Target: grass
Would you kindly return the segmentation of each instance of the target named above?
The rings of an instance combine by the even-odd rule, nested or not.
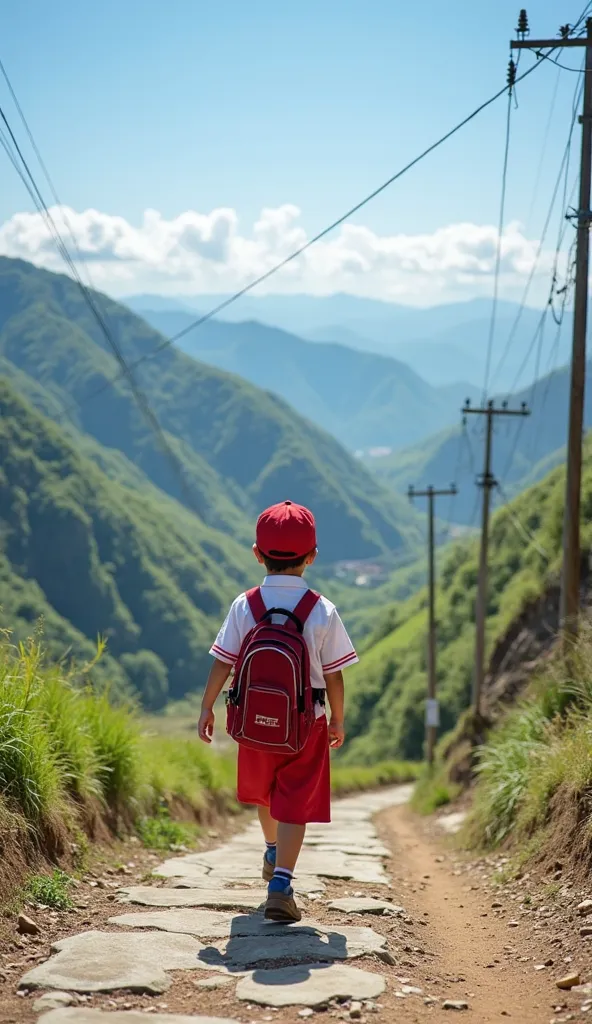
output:
[[[467,826],[467,835],[474,846],[494,848],[504,844],[522,846],[530,844],[530,856],[544,846],[552,831],[554,820],[563,814],[573,812],[577,823],[578,840],[592,840],[592,826],[589,810],[592,792],[592,628],[588,625],[583,629],[577,645],[567,660],[559,653],[533,683],[529,696],[492,731],[480,754],[473,810]],[[566,833],[565,843],[571,840]]]
[[[55,909],[65,910],[73,907],[73,902],[70,896],[70,890],[73,880],[63,871],[56,869],[49,875],[40,874],[31,876],[28,881],[25,892],[26,897],[33,900],[39,904]]]
[[[103,651],[100,645],[94,662],[67,671],[58,664],[45,664],[38,637],[23,644],[13,646],[7,633],[0,636],[0,791],[2,795],[2,817],[9,817],[13,830],[21,828],[38,846],[47,846],[48,836],[65,836],[78,842],[85,820],[99,813],[117,830],[158,815],[160,807],[179,806],[197,820],[214,802],[219,810],[233,807],[232,786],[233,762],[194,742],[169,739],[145,733],[134,705],[112,703],[107,692],[93,689],[93,667]]]
[[[453,802],[460,793],[460,787],[446,779],[444,773],[441,769],[437,768],[435,772],[424,771],[418,780],[410,802],[413,809],[419,813],[425,815],[431,814],[440,808]]]
[[[421,767],[413,762],[391,761],[385,761],[372,765],[364,765],[358,766],[333,762],[331,773],[332,792],[334,796],[376,788],[381,786],[407,783],[416,780]]]
[[[136,833],[147,848],[157,850],[170,850],[177,847],[193,845],[198,833],[196,826],[173,820],[166,809],[162,807],[161,812],[154,816],[141,818],[136,825]]]
[[[135,831],[147,847],[160,850],[194,843],[200,822],[220,813],[232,813],[238,808],[235,799],[236,749],[221,753],[183,735],[155,733],[132,703],[112,703],[107,690],[94,688],[94,668],[103,651],[100,643],[94,660],[73,670],[45,661],[38,636],[15,646],[7,633],[0,635],[0,833],[20,853],[21,873],[23,860],[31,864],[42,853],[48,860],[66,865],[60,851],[71,850],[66,866],[76,871],[88,853],[88,835],[99,817],[116,834]],[[363,767],[336,762],[333,769],[333,793],[338,795],[416,779],[419,767],[405,762],[389,761]],[[51,874],[34,874],[25,887],[28,897],[50,906],[67,905],[69,877],[57,869]]]

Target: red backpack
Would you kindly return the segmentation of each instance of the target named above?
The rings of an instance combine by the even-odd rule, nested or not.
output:
[[[308,589],[292,612],[279,608],[266,609],[259,587],[247,592],[246,596],[256,624],[244,638],[235,667],[234,679],[227,698],[227,730],[230,736],[243,746],[279,753],[299,753],[305,745],[315,720],[313,693],[310,676],[309,652],[303,636],[304,625],[320,597],[318,593]],[[272,615],[286,615],[285,623],[278,625],[272,623]]]

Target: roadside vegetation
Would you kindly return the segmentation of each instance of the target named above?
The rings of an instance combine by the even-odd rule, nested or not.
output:
[[[592,627],[589,623],[584,629],[577,644],[567,659],[559,653],[540,671],[524,699],[490,734],[479,755],[473,807],[465,833],[473,846],[493,848],[505,845],[543,855],[547,846],[561,833],[561,844],[566,856],[572,851],[581,867],[589,866],[592,851]]]
[[[148,848],[169,850],[194,844],[201,826],[216,815],[236,812],[234,749],[222,746],[222,752],[205,746],[188,734],[158,733],[133,703],[114,702],[95,669],[104,649],[100,643],[93,661],[73,668],[44,659],[39,636],[15,645],[8,633],[0,634],[0,851],[5,869],[0,887],[2,899],[19,885],[39,902],[53,906],[68,904],[68,873],[82,867],[91,841],[135,833]],[[415,779],[416,766],[398,762],[385,762],[368,767],[335,764],[333,790],[339,794]]]

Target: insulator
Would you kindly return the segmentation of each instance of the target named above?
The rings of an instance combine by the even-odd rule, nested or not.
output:
[[[516,73],[517,69],[514,60],[511,58],[508,65],[507,76],[507,85],[511,90],[515,84],[516,80]]]
[[[519,15],[518,21],[517,32],[518,36],[524,38],[529,34],[528,18],[526,9],[521,9]]]
[[[561,39],[566,39],[570,36],[572,29],[570,24],[567,24],[560,26],[559,32]]]

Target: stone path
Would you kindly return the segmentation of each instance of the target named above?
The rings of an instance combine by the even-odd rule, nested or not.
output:
[[[408,800],[409,787],[398,788],[349,798],[335,804],[332,825],[310,825],[295,882],[305,915],[300,925],[279,925],[264,921],[260,910],[266,893],[260,877],[262,842],[257,822],[216,850],[167,859],[155,870],[155,884],[122,888],[107,930],[90,930],[55,942],[51,957],[25,974],[20,983],[21,990],[36,993],[42,1024],[137,1024],[149,1009],[156,1024],[224,1024],[242,1019],[243,1006],[320,1008],[335,1000],[374,1000],[386,990],[385,966],[395,963],[387,937],[369,926],[374,916],[397,917],[405,912],[391,898],[383,860],[390,854],[377,837],[372,820],[374,813]],[[160,1012],[165,1004],[143,1007],[143,1012],[111,1002],[90,1008],[80,1001],[95,993],[116,994],[134,993],[156,997],[173,993],[189,977],[192,983],[191,1016]],[[201,1016],[218,990],[224,994],[224,1009],[231,1005],[231,1016]]]

